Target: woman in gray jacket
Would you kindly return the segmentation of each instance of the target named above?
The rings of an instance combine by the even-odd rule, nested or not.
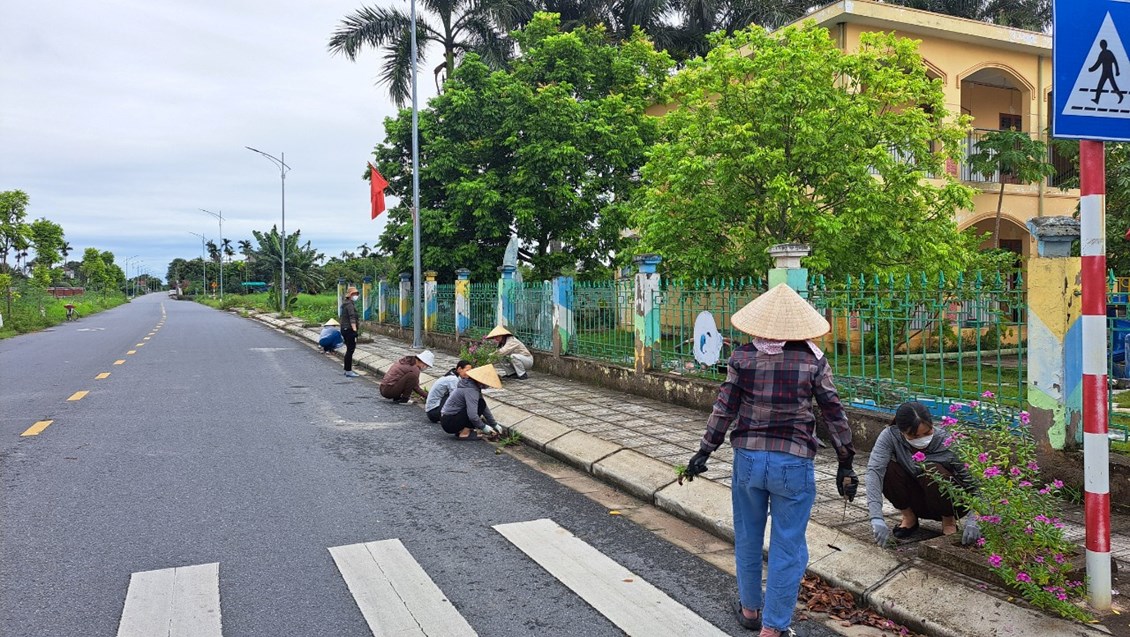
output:
[[[471,369],[458,383],[441,410],[440,425],[446,433],[453,434],[460,440],[474,440],[478,438],[477,432],[481,431],[484,435],[491,436],[497,435],[499,428],[480,391],[485,387],[500,388],[501,382],[493,366],[489,364]]]
[[[957,532],[956,519],[967,513],[944,495],[930,473],[940,474],[965,489],[976,489],[975,485],[963,462],[944,443],[946,435],[943,429],[933,427],[930,411],[920,402],[906,402],[898,408],[890,426],[880,433],[871,452],[867,468],[866,489],[868,508],[875,540],[880,545],[886,545],[891,535],[882,514],[882,497],[886,497],[902,515],[901,523],[892,531],[896,539],[910,537],[919,527],[919,518],[941,520],[944,534],[948,535]],[[966,518],[962,540],[966,545],[980,538],[979,527],[971,516]]]

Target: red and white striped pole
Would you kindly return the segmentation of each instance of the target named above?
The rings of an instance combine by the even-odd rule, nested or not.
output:
[[[1107,347],[1106,311],[1107,295],[1105,229],[1105,173],[1104,142],[1080,141],[1081,221],[1082,349],[1082,376],[1084,445],[1086,552],[1086,567],[1091,605],[1100,611],[1111,607],[1110,519],[1109,470]]]

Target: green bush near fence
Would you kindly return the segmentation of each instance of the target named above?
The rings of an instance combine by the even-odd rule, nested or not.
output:
[[[6,314],[6,299],[0,298],[0,313],[3,313],[3,326],[0,330],[0,339],[37,331],[63,323],[66,317],[65,304],[74,304],[80,319],[125,303],[126,299],[124,295],[115,293],[89,293],[78,296],[55,298],[43,292],[34,290],[27,290],[22,293],[14,294],[11,314]],[[42,302],[43,314],[39,311]]]

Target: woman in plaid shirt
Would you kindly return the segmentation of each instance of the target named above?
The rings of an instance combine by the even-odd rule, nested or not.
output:
[[[729,360],[728,377],[721,387],[698,452],[688,462],[687,475],[691,477],[706,471],[706,459],[724,442],[726,431],[732,429],[730,441],[734,449],[732,492],[739,599],[733,602],[739,623],[749,630],[760,630],[760,637],[776,637],[789,633],[800,582],[808,562],[806,530],[815,496],[814,458],[817,448],[813,398],[819,406],[838,457],[837,488],[840,495],[852,501],[859,485],[852,464],[854,452],[846,416],[838,398],[827,359],[813,340],[829,332],[829,323],[792,289],[782,283],[735,313],[730,320],[734,327],[754,337],[752,342],[735,350]],[[761,590],[762,542],[770,508],[773,515],[765,592]]]

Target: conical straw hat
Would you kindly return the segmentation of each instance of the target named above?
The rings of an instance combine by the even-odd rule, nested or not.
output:
[[[734,327],[750,335],[766,339],[784,341],[799,341],[813,339],[822,336],[830,331],[830,324],[810,304],[786,284],[781,283],[745,306],[732,315],[731,322]]]
[[[474,368],[467,372],[468,377],[489,387],[496,388],[501,388],[502,383],[492,363]]]
[[[331,318],[323,325],[328,326],[340,326],[339,322],[335,319]]]
[[[498,324],[491,332],[487,334],[485,338],[490,338],[499,336],[512,335],[512,333],[503,326]]]

